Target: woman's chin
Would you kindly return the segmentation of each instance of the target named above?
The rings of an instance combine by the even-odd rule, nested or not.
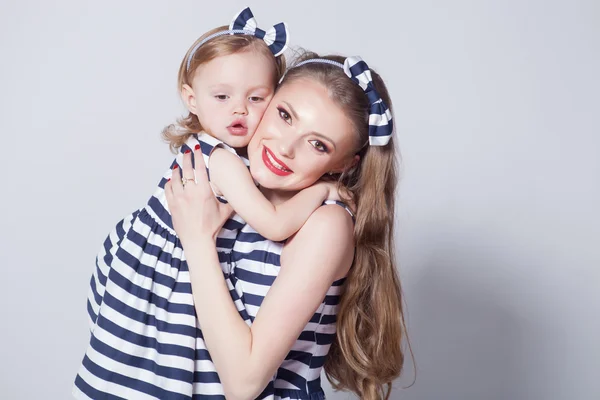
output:
[[[286,176],[280,176],[266,168],[260,166],[256,168],[252,168],[252,164],[251,162],[250,170],[253,180],[262,188],[277,191],[294,192],[299,191],[308,187],[315,183],[320,178],[312,179],[306,179],[298,180],[298,177],[293,174]]]
[[[253,178],[259,187],[273,191],[277,191],[286,192],[294,189],[289,187],[289,182],[282,178],[275,175],[269,171],[263,171],[253,174]]]
[[[281,186],[281,182],[278,182],[276,178],[269,175],[274,175],[269,171],[267,171],[261,168],[255,170],[250,167],[250,171],[253,179],[260,187],[274,190],[275,189],[279,189]]]
[[[260,187],[274,191],[285,191],[289,190],[283,183],[276,180],[270,179],[262,179],[264,180],[259,180],[258,183]]]

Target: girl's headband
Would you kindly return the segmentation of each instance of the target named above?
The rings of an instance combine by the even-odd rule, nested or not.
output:
[[[208,41],[217,37],[229,34],[241,34],[254,36],[264,41],[274,55],[276,57],[283,53],[287,47],[289,39],[289,33],[286,23],[278,23],[266,31],[262,30],[258,27],[255,19],[249,7],[247,7],[236,15],[230,25],[228,30],[220,31],[206,37],[193,48],[189,55],[187,62],[187,70],[189,71],[192,59],[198,48]]]
[[[369,121],[369,144],[375,146],[386,146],[392,136],[393,130],[393,124],[391,112],[375,88],[373,82],[371,72],[367,64],[358,56],[347,57],[343,64],[332,60],[324,59],[311,59],[303,61],[292,67],[293,69],[309,63],[319,63],[332,65],[342,68],[347,76],[353,81],[361,87],[367,96],[370,104]]]

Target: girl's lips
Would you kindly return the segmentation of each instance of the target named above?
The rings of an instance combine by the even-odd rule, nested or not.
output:
[[[282,162],[274,156],[274,155],[265,145],[262,154],[262,158],[264,163],[266,167],[274,173],[279,176],[286,176],[290,175],[293,171]],[[272,160],[279,165],[280,166],[275,165]],[[284,167],[282,168],[279,167]]]
[[[242,119],[238,119],[234,121],[227,127],[227,131],[231,134],[235,136],[243,136],[247,135],[248,131],[248,129],[244,120]]]
[[[227,129],[231,135],[238,136],[243,136],[247,135],[248,131],[249,130],[245,127],[240,125],[234,125],[236,126],[231,126],[227,127]]]

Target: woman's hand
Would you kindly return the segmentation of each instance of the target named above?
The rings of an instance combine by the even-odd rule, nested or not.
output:
[[[176,163],[173,169],[172,179],[165,186],[166,199],[172,216],[173,226],[185,249],[187,245],[206,239],[215,240],[217,234],[227,219],[231,215],[232,209],[230,205],[220,203],[215,197],[209,182],[203,156],[200,149],[200,145],[196,145],[194,152],[195,168],[192,167],[191,152],[185,152],[183,160],[182,176]],[[181,175],[184,179],[179,179]]]

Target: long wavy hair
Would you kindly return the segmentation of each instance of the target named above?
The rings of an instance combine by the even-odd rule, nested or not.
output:
[[[251,51],[263,55],[274,63],[273,87],[277,85],[286,67],[285,57],[281,55],[275,58],[264,41],[253,36],[240,34],[219,36],[210,40],[197,49],[192,56],[189,69],[186,67],[191,52],[198,43],[208,36],[220,31],[228,30],[229,26],[221,26],[205,33],[192,44],[186,53],[180,65],[177,84],[177,88],[180,93],[184,85],[192,86],[192,82],[198,67],[218,57],[229,55],[245,51]],[[192,134],[201,132],[203,128],[197,116],[189,112],[187,116],[178,119],[175,124],[171,124],[164,128],[162,132],[163,139],[168,142],[172,151],[177,154],[177,149],[183,145]]]
[[[368,126],[369,102],[363,90],[348,78],[340,67],[319,63],[309,63],[288,70],[280,86],[301,79],[309,79],[323,84],[328,90],[330,97],[346,114],[352,123],[356,140],[355,153],[360,156],[359,162],[336,177],[343,192],[357,208],[354,232],[355,246],[355,257],[347,278],[337,313],[337,333],[324,365],[325,372],[334,389],[349,390],[355,393],[362,399],[370,400],[389,399],[393,380],[400,376],[404,364],[403,341],[406,335],[402,292],[394,255],[394,213],[398,163],[393,137],[386,146],[368,146]],[[392,104],[387,88],[379,75],[371,69],[374,86],[391,110]],[[306,53],[296,59],[294,64],[313,58],[323,58],[343,63],[346,58],[338,56],[320,56],[314,53]]]

